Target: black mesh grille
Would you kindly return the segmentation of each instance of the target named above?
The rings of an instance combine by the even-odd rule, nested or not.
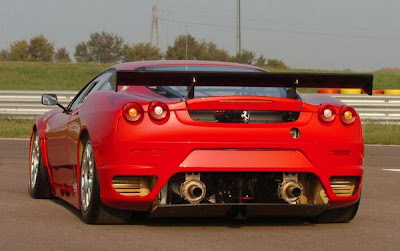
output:
[[[219,110],[217,111],[213,110],[194,110],[189,112],[191,118],[196,121],[208,122],[223,123],[273,123],[292,122],[297,120],[299,116],[300,112],[284,111],[258,111],[230,110]]]

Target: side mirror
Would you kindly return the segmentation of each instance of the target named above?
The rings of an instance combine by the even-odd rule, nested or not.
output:
[[[49,105],[47,106],[56,105],[58,104],[58,99],[56,94],[45,94],[43,95],[42,96],[41,103],[44,105]]]
[[[56,94],[44,94],[43,96],[42,94],[41,104],[49,106],[56,105],[63,109],[64,112],[67,112],[67,109],[62,105],[58,102],[58,99]]]

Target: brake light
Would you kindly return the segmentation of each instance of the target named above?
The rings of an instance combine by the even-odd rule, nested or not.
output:
[[[160,102],[152,102],[149,104],[148,111],[149,116],[152,120],[159,121],[160,121],[168,119],[170,113],[167,104]]]
[[[124,106],[123,111],[122,113],[124,118],[129,122],[136,122],[140,121],[143,117],[143,110],[142,106],[136,103],[129,103]]]
[[[355,122],[357,115],[356,117],[356,112],[352,107],[344,106],[343,106],[340,112],[340,116],[342,123],[346,124],[347,125],[351,124]]]
[[[334,107],[330,105],[321,105],[319,108],[319,119],[324,122],[328,123],[333,121],[335,119],[336,115],[336,111]]]

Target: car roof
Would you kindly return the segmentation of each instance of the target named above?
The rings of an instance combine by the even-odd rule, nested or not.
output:
[[[212,61],[190,60],[155,60],[153,61],[140,61],[123,63],[115,65],[110,68],[114,68],[118,71],[126,71],[135,70],[139,68],[145,67],[164,66],[179,66],[183,65],[198,66],[216,66],[235,67],[240,68],[257,69],[265,71],[264,69],[249,65],[227,62]]]

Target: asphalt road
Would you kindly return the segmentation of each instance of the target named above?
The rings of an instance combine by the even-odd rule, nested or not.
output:
[[[35,200],[30,198],[27,192],[28,178],[27,174],[28,140],[0,140],[0,250],[50,250],[90,249],[187,250],[217,250],[314,249],[342,250],[359,249],[371,249],[400,250],[400,172],[384,170],[383,169],[400,169],[400,146],[367,146],[365,176],[362,199],[358,214],[352,222],[345,224],[321,224],[317,225],[293,219],[256,219],[245,222],[236,222],[231,220],[199,219],[156,219],[141,221],[127,225],[105,225],[101,226],[87,225],[81,222],[77,211],[60,200]]]

